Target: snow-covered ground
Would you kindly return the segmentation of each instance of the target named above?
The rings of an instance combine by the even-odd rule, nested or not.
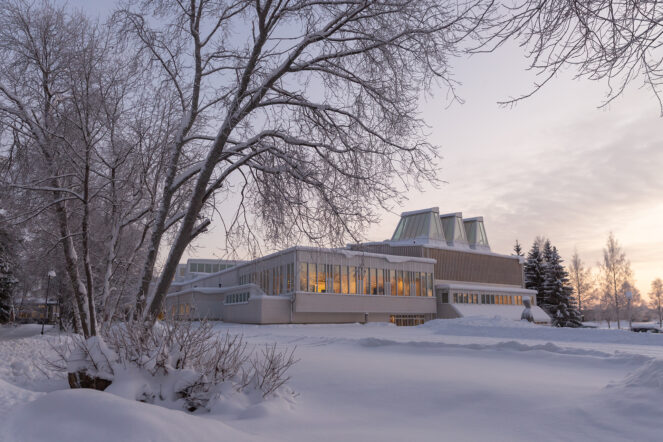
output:
[[[498,319],[465,318],[433,321],[418,327],[397,327],[385,324],[255,326],[217,323],[218,332],[241,332],[252,345],[276,342],[282,346],[297,346],[296,355],[301,361],[292,368],[290,387],[297,393],[295,397],[284,395],[261,402],[231,396],[215,405],[211,413],[195,415],[132,401],[108,393],[67,389],[63,379],[50,379],[35,366],[41,353],[50,352],[49,342],[57,339],[57,331],[51,330],[42,337],[37,326],[0,327],[0,441],[43,440],[273,441],[296,441],[569,440],[624,440],[657,441],[663,440],[663,335],[601,329],[557,329]]]

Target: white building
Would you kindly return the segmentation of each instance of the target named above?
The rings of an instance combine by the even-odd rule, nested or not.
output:
[[[482,218],[463,219],[461,212],[440,216],[437,207],[419,211],[403,213],[392,238],[382,242],[350,245],[340,249],[324,249],[305,247],[294,247],[249,262],[225,262],[229,267],[211,273],[191,270],[192,259],[187,264],[187,270],[172,285],[165,304],[165,314],[181,319],[216,319],[232,322],[264,324],[272,323],[315,323],[389,321],[401,325],[416,325],[434,318],[454,318],[466,316],[500,316],[518,320],[523,310],[523,297],[531,298],[535,322],[550,323],[548,315],[536,305],[536,292],[524,288],[523,261],[520,257],[496,254],[491,252]],[[196,260],[196,270],[200,263],[207,266],[207,260]]]

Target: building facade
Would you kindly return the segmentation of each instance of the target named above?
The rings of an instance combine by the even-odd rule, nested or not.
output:
[[[382,242],[349,245],[345,248],[325,249],[306,247],[293,247],[249,262],[223,261],[227,267],[216,272],[191,272],[192,260],[185,265],[189,275],[183,274],[173,282],[166,300],[164,315],[178,319],[212,319],[233,322],[263,324],[294,323],[330,323],[387,321],[400,325],[416,325],[435,318],[454,318],[466,316],[500,316],[519,319],[523,309],[523,299],[527,296],[532,302],[536,322],[548,323],[550,318],[536,305],[536,291],[524,289],[523,262],[520,257],[495,254],[490,250],[482,218],[463,219],[459,212],[440,216],[437,207],[419,211],[403,213],[392,238]]]

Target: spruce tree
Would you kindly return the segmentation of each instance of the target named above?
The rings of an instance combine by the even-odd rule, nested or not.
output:
[[[524,256],[521,245],[517,239],[516,241],[513,250],[515,252],[516,256]]]
[[[577,327],[581,325],[580,319],[580,315],[575,304],[572,294],[572,289],[570,286],[568,273],[562,264],[563,262],[555,246],[551,248],[547,240],[543,253],[546,263],[544,275],[544,303],[540,306],[551,315],[553,325],[559,327]]]
[[[549,239],[546,239],[543,244],[543,248],[541,252],[543,262],[543,266],[542,275],[543,275],[542,292],[541,300],[539,304],[544,310],[549,311],[546,307],[549,303],[554,302],[550,300],[552,295],[550,288],[546,287],[546,280],[548,277],[550,272],[549,269],[549,264],[553,259],[553,248]]]
[[[544,269],[544,264],[538,242],[535,242],[529,252],[524,266],[525,282],[525,288],[537,291],[537,305],[540,305],[543,295]]]

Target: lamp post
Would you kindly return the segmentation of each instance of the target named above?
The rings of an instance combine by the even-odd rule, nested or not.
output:
[[[48,299],[50,287],[50,282],[51,278],[55,277],[56,275],[55,271],[51,270],[50,270],[47,275],[48,276],[47,283],[47,287],[45,303],[45,314],[42,323],[41,333],[43,336],[44,332],[44,329],[45,323],[48,317]]]
[[[629,324],[629,329],[633,328],[632,327],[632,322],[631,303],[633,295],[632,291],[627,286],[625,293],[625,295],[627,299],[628,306]]]

